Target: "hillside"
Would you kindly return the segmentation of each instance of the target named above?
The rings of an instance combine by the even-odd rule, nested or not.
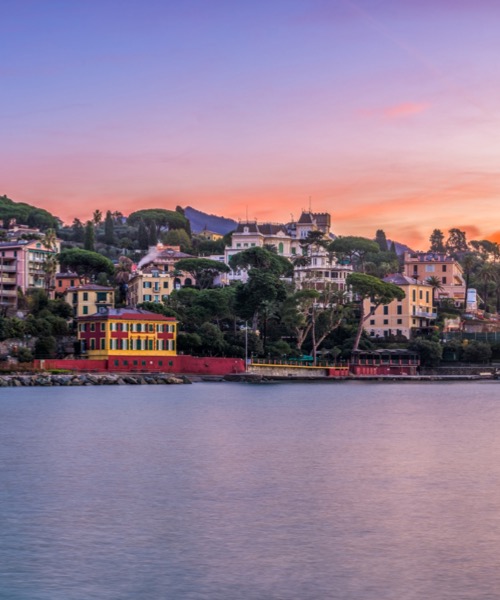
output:
[[[16,202],[12,200],[5,195],[0,196],[0,225],[7,226],[9,222],[15,220],[17,224],[21,224],[39,228],[42,230],[49,228],[57,229],[59,225],[59,219],[46,210],[24,203]]]
[[[205,228],[209,230],[223,235],[235,229],[237,225],[237,222],[231,219],[209,214],[187,206],[184,210],[185,216],[189,219],[191,226],[192,233],[198,233]]]

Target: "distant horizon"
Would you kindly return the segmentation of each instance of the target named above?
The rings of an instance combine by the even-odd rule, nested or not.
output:
[[[497,92],[500,80],[496,57],[500,55],[499,4],[491,1],[447,0],[436,2],[345,0],[271,0],[264,2],[134,0],[91,3],[78,1],[71,3],[11,3],[3,12],[1,84],[5,92],[0,99],[0,174],[1,192],[16,200],[42,207],[66,221],[75,217],[86,220],[95,209],[128,212],[150,207],[196,206],[200,210],[238,220],[248,217],[282,222],[311,203],[315,212],[330,211],[336,234],[369,236],[379,228],[417,248],[425,245],[433,228],[466,230],[469,238],[500,241],[500,184]]]

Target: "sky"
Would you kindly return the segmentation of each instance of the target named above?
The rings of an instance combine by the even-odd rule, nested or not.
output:
[[[283,222],[299,216],[302,209],[331,212],[334,234],[374,237],[376,229],[383,229],[388,237],[425,251],[432,229],[466,229],[469,239],[500,239],[500,37],[498,33],[500,2],[492,0],[90,0],[3,0],[0,4],[0,194],[48,209],[69,224],[76,217],[86,221],[95,209],[129,212],[143,208],[174,208],[181,205],[232,218]]]

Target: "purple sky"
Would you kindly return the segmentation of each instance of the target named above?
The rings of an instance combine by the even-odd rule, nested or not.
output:
[[[0,42],[0,194],[47,208],[68,222],[75,216],[86,220],[96,208],[129,212],[138,208],[187,206],[235,218],[287,220],[305,207],[332,212],[335,233],[373,236],[380,227],[391,237],[425,249],[432,228],[466,227],[471,239],[489,237],[500,241],[500,135],[499,122],[500,68],[499,2],[392,0],[275,0],[244,2],[236,0],[48,1],[6,0],[0,8],[2,31]]]

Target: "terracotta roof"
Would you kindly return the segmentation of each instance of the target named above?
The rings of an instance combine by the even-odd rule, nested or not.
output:
[[[384,278],[383,281],[388,283],[392,283],[399,286],[406,285],[417,285],[415,284],[431,287],[427,282],[419,281],[414,278],[404,275],[400,273],[394,273],[396,274],[391,274]]]
[[[154,321],[165,321],[176,322],[175,317],[170,317],[141,309],[137,308],[129,308],[111,308],[103,312],[98,312],[87,316],[79,317],[78,320],[114,319],[125,320],[138,320],[143,321],[147,320]]]
[[[102,286],[95,284],[84,284],[82,285],[69,287],[68,286],[67,291],[113,291],[114,289],[113,287],[109,286]]]

